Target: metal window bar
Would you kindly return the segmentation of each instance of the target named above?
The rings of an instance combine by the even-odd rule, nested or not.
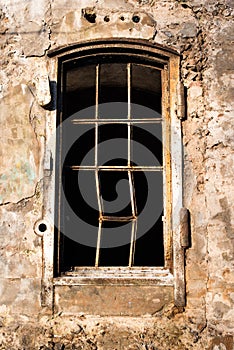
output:
[[[139,119],[135,118],[134,120],[128,120],[128,123],[131,125],[141,123],[146,123],[161,124],[162,122],[162,118],[149,118]],[[98,120],[95,119],[95,122],[99,123],[97,124],[102,124],[113,123],[126,124],[126,119],[110,119],[98,118]],[[90,119],[73,119],[71,122],[74,124],[83,124],[81,123],[89,124],[93,124],[94,122],[94,120]]]
[[[95,267],[98,267],[99,265],[100,251],[101,237],[102,225],[102,221],[100,218],[99,223],[98,231],[97,244],[96,252],[95,263]]]
[[[129,171],[128,172],[129,183],[130,189],[131,204],[132,210],[132,214],[134,219],[132,220],[132,224],[131,241],[130,246],[129,263],[129,267],[133,266],[134,260],[133,262],[135,249],[136,233],[137,217],[136,213],[137,215],[136,203],[134,186],[133,179],[133,173]]]
[[[127,65],[127,80],[128,98],[128,121],[130,120],[131,118],[131,65],[129,62]],[[130,168],[131,160],[131,124],[128,122],[128,156],[128,165]]]
[[[163,171],[165,167],[161,166],[130,166],[132,167],[124,166],[97,166],[99,167],[91,166],[79,166],[73,165],[75,166],[67,166],[71,169],[75,171],[82,170],[94,170],[111,171],[131,171],[129,172],[138,171]]]
[[[137,223],[137,219],[136,219],[132,221],[132,225],[131,240],[130,248],[129,261],[129,267],[132,267],[134,264],[135,245],[136,239]]]
[[[100,72],[100,67],[98,64],[96,67],[96,83],[95,100],[95,119],[97,120],[99,116],[98,113],[99,115],[99,88]]]
[[[102,219],[102,221],[113,221],[118,222],[116,221],[121,222],[129,222],[136,219],[135,218],[134,216],[124,216],[122,217],[118,216],[120,217],[112,216],[103,216]]]
[[[98,169],[98,124],[96,121],[95,126],[95,177],[96,187],[97,197],[99,212],[99,224],[98,228],[97,245],[96,249],[95,266],[96,268],[99,264],[100,250],[101,237],[102,225],[102,219],[103,213],[102,209],[103,205],[102,204],[102,200],[100,191],[100,187]],[[96,81],[95,102],[95,119],[97,122],[99,115],[99,109],[98,111],[99,103],[99,85],[100,71],[100,67],[98,64],[96,67]]]
[[[127,81],[128,97],[128,119],[131,119],[131,65],[129,62],[127,65]]]
[[[130,242],[129,266],[129,267],[133,266],[134,262],[135,244],[136,238],[137,218],[136,214],[137,214],[136,202],[134,186],[133,177],[133,173],[130,171],[128,171],[129,184],[130,190],[131,204],[132,210],[132,214],[134,218],[132,221],[131,244]],[[132,126],[130,122],[129,121],[130,121],[132,117],[131,112],[131,81],[132,65],[128,62],[127,69],[127,75],[128,95],[128,167],[131,168],[132,150]]]
[[[132,213],[133,217],[137,218],[136,217],[136,211],[137,213],[136,206],[135,194],[134,187],[133,178],[132,174],[133,175],[131,171],[128,171],[129,184],[130,190],[131,205],[132,209]]]

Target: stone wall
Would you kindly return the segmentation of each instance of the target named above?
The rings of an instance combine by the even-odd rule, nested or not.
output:
[[[144,350],[181,349],[233,350],[234,312],[234,277],[233,273],[234,249],[234,214],[233,157],[234,153],[233,88],[233,0],[213,1],[181,0],[79,0],[0,0],[0,34],[1,56],[0,87],[1,106],[0,111],[1,130],[0,167],[0,210],[1,214],[0,253],[0,349],[53,349]],[[57,312],[53,316],[41,305],[42,245],[41,238],[35,235],[33,228],[36,221],[41,217],[43,201],[43,165],[45,138],[45,122],[49,111],[42,107],[48,105],[50,97],[47,87],[48,50],[80,41],[111,37],[144,39],[176,49],[181,55],[181,76],[187,91],[187,118],[182,122],[185,165],[184,174],[184,190],[185,206],[189,209],[191,218],[191,245],[186,254],[186,275],[187,305],[183,311],[170,305],[155,314],[142,317],[94,316],[82,313],[67,316]],[[133,16],[139,16],[140,20],[136,22]]]

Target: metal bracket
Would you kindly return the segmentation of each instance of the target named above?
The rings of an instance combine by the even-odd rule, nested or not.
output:
[[[180,216],[179,231],[180,243],[180,247],[178,247],[177,255],[177,259],[179,266],[179,271],[177,272],[176,295],[175,302],[176,306],[183,307],[187,306],[186,305],[186,294],[185,271],[185,250],[190,246],[189,233],[189,212],[187,208],[182,207],[179,214]]]
[[[180,209],[180,243],[182,248],[187,249],[189,246],[190,245],[189,240],[189,214],[188,209],[183,207],[183,208]]]
[[[184,90],[184,86],[182,82],[180,80],[177,84],[177,116],[179,119],[183,119],[185,116],[185,103]]]

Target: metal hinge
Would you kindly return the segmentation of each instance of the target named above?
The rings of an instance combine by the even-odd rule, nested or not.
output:
[[[175,305],[178,307],[182,307],[182,308],[186,306],[186,293],[185,270],[185,265],[186,267],[185,258],[185,250],[190,247],[189,226],[189,212],[187,208],[182,207],[180,210],[180,223],[179,228],[180,242],[177,253],[177,268],[175,282]]]
[[[180,241],[181,247],[185,249],[189,248],[190,244],[189,229],[189,213],[188,209],[183,207],[183,208],[180,209]]]
[[[185,101],[184,90],[184,86],[182,82],[180,80],[177,84],[177,117],[180,119],[184,119],[185,117]]]

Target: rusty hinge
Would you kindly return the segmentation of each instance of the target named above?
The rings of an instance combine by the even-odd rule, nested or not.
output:
[[[179,229],[180,241],[178,245],[178,249],[176,257],[176,263],[177,267],[175,271],[175,305],[182,308],[186,306],[186,293],[185,270],[186,265],[185,260],[185,250],[190,247],[189,226],[189,212],[187,208],[182,207],[180,210],[180,222]]]
[[[184,90],[184,86],[182,82],[180,80],[177,84],[177,116],[179,119],[183,119],[185,116],[185,103]]]
[[[190,246],[189,229],[189,213],[188,209],[183,207],[183,208],[180,209],[180,241],[181,247],[185,249],[189,247]]]

